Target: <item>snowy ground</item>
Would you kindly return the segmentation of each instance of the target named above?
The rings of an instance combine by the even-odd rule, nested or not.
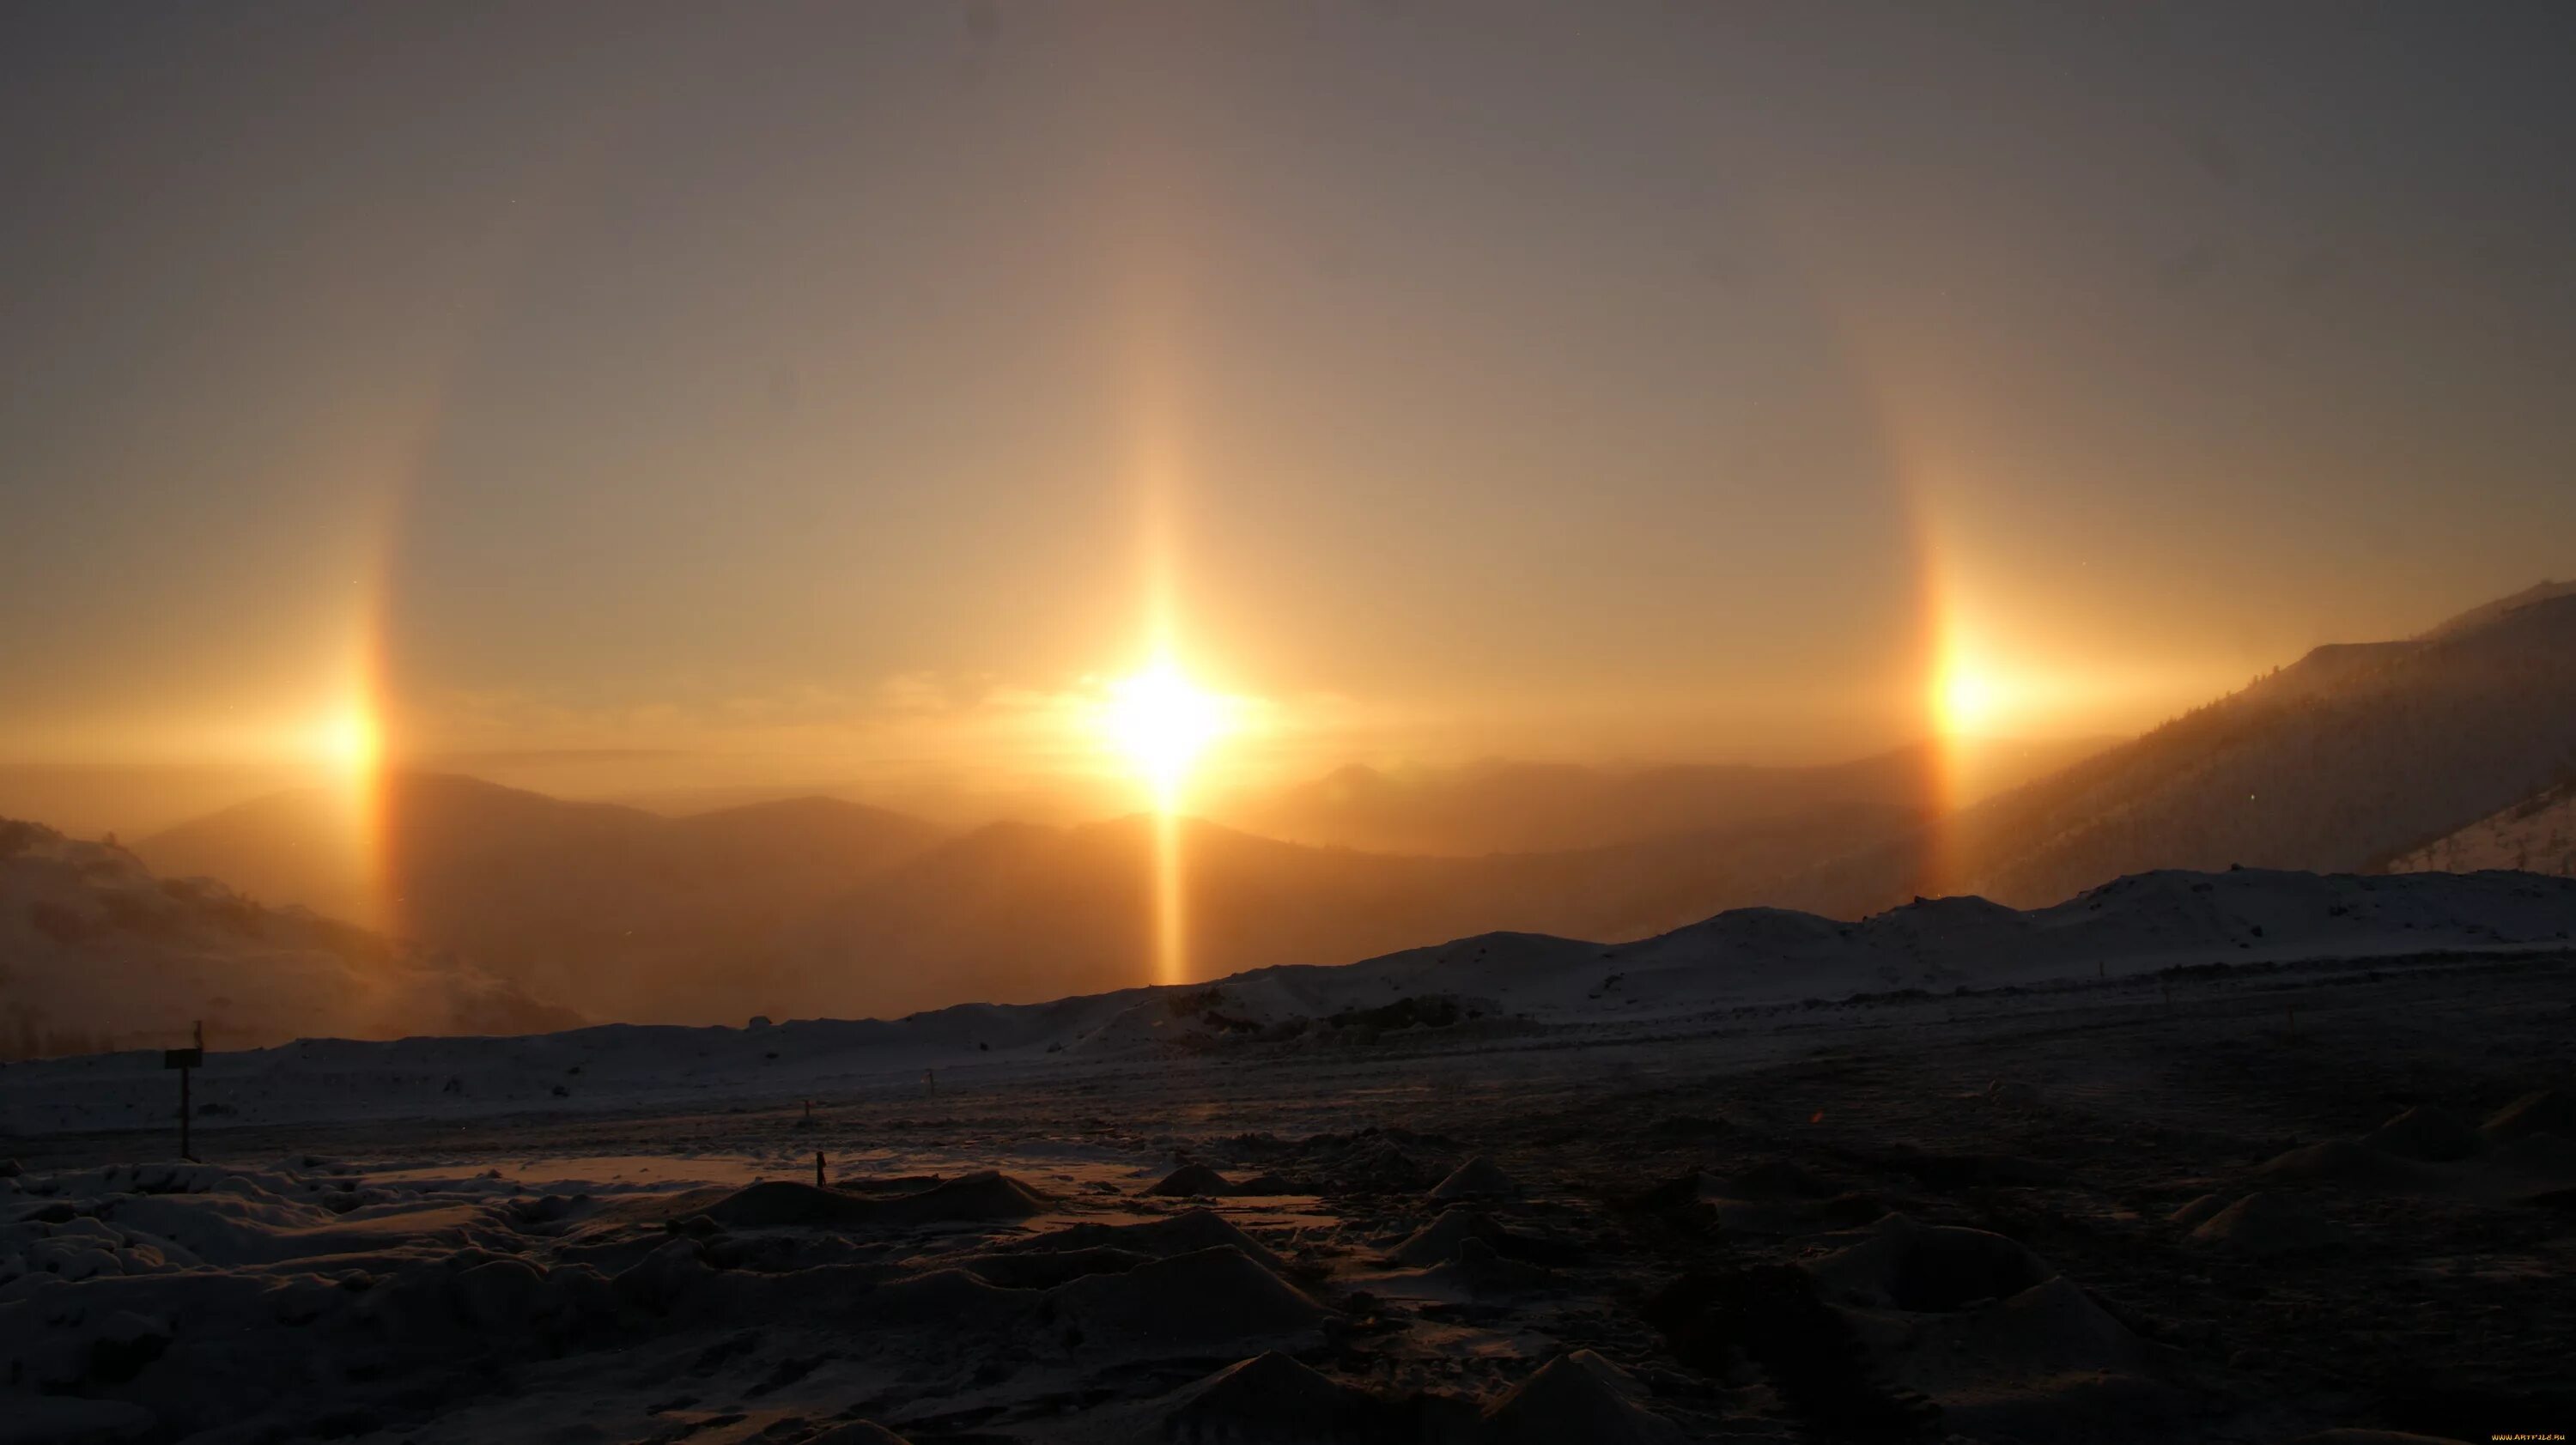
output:
[[[2565,897],[2498,874],[2438,901],[2377,881],[2165,875],[2051,918],[1944,902],[1867,926],[1744,914],[1706,926],[1695,965],[1674,938],[1615,949],[1491,938],[1338,971],[1277,971],[1220,987],[874,1024],[791,1024],[756,1030],[594,1030],[540,1039],[307,1045],[219,1059],[201,1075],[200,1166],[169,1162],[169,1075],[131,1059],[67,1061],[0,1071],[19,1169],[0,1188],[0,1439],[855,1441],[868,1420],[916,1441],[1917,1439],[2286,1441],[2328,1426],[2408,1427],[2465,1439],[2576,1422],[2563,1344],[2576,1336],[2576,1011]],[[2121,907],[2169,924],[2128,948],[2054,943]],[[1739,963],[1755,947],[1811,962],[1785,980]],[[2367,934],[2335,933],[2365,900],[2382,914]]]

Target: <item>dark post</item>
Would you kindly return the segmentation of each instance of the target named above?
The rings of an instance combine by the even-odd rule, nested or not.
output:
[[[818,1149],[816,1156],[816,1185],[818,1189],[827,1187],[825,1177],[825,1154]]]
[[[196,1162],[191,1148],[191,1070],[203,1063],[203,1021],[197,1021],[194,1030],[194,1045],[190,1048],[164,1050],[164,1069],[177,1069],[180,1073],[181,1092],[179,1106],[179,1118],[181,1138],[181,1157],[189,1162]]]

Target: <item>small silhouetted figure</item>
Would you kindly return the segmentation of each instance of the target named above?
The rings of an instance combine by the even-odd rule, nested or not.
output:
[[[924,1075],[925,1091],[935,1094],[935,1071],[931,1068],[925,1068]]]
[[[826,1187],[825,1170],[825,1156],[823,1151],[818,1150],[816,1155],[815,1170],[815,1181],[817,1189]]]

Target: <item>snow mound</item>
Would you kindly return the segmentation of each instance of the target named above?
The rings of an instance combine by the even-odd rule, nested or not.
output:
[[[716,1273],[705,1260],[703,1247],[693,1239],[672,1239],[616,1275],[611,1284],[620,1298],[638,1307],[658,1313],[666,1313],[698,1294]]]
[[[2576,1096],[2553,1089],[2544,1089],[2521,1096],[2491,1116],[2482,1127],[2483,1134],[2492,1141],[2505,1142],[2536,1133],[2546,1133],[2576,1140]]]
[[[2394,1193],[2435,1191],[2447,1187],[2448,1179],[2434,1167],[2389,1153],[2352,1139],[2337,1139],[2287,1151],[2255,1169],[2254,1176],[2265,1183],[2327,1185]]]
[[[998,1287],[1016,1289],[1048,1289],[1087,1275],[1123,1273],[1152,1261],[1156,1256],[1136,1251],[1093,1246],[1085,1248],[987,1252],[954,1257],[948,1262]]]
[[[1427,1197],[1434,1200],[1493,1199],[1518,1197],[1522,1191],[1520,1184],[1488,1157],[1478,1155],[1461,1165],[1431,1189]]]
[[[1367,1393],[1328,1378],[1290,1357],[1273,1351],[1239,1362],[1175,1392],[1163,1416],[1163,1438],[1187,1445],[1294,1445],[1379,1438],[1388,1407]]]
[[[2229,1200],[2221,1194],[2213,1192],[2198,1196],[2171,1212],[2167,1217],[2167,1222],[2189,1229],[2197,1227],[2227,1207]]]
[[[2189,1237],[2194,1244],[2248,1257],[2263,1258],[2313,1251],[2334,1245],[2340,1236],[2331,1223],[2307,1198],[2284,1192],[2266,1190],[2247,1195],[2194,1228]]]
[[[869,1219],[874,1201],[863,1200],[843,1192],[792,1181],[757,1181],[723,1198],[703,1211],[706,1217],[730,1228],[766,1228],[796,1226],[851,1226]]]
[[[749,1185],[708,1207],[704,1214],[727,1227],[760,1228],[789,1226],[908,1227],[927,1224],[1015,1220],[1042,1214],[1049,1207],[1044,1195],[1022,1181],[995,1171],[982,1171],[911,1193],[874,1198],[792,1181],[764,1181]]]
[[[1144,1193],[1150,1196],[1171,1197],[1222,1197],[1233,1192],[1233,1185],[1218,1170],[1203,1164],[1189,1164],[1176,1169],[1146,1189]]]
[[[1321,1306],[1237,1248],[1219,1246],[1152,1262],[1122,1274],[1085,1276],[1048,1292],[1047,1301],[1081,1350],[1134,1356],[1202,1354],[1213,1349],[1257,1347],[1260,1342],[1310,1338],[1328,1316]]]
[[[2003,1373],[2035,1378],[2080,1371],[2135,1369],[2146,1362],[2146,1345],[2097,1305],[2084,1290],[2061,1274],[1988,1307],[1959,1317],[1950,1334],[1952,1352],[1966,1354]]]
[[[2488,1142],[2463,1120],[2436,1105],[2426,1104],[2407,1109],[2363,1138],[2364,1143],[2401,1158],[2430,1163],[2452,1162],[2472,1157],[2484,1151]]]
[[[1422,1272],[1419,1283],[1474,1298],[1496,1298],[1545,1292],[1556,1288],[1557,1278],[1546,1268],[1503,1257],[1492,1243],[1476,1238],[1461,1240],[1450,1259]]]
[[[1393,1263],[1421,1269],[1453,1259],[1463,1243],[1473,1240],[1492,1245],[1504,1237],[1504,1231],[1490,1216],[1470,1206],[1456,1205],[1448,1208],[1394,1247],[1386,1257]]]
[[[1646,1409],[1639,1401],[1645,1391],[1624,1370],[1591,1350],[1577,1350],[1552,1359],[1492,1405],[1484,1415],[1490,1445],[1555,1445],[1580,1440],[1590,1445],[1674,1445],[1684,1438],[1677,1426]]]
[[[1922,1224],[1903,1214],[1890,1214],[1868,1229],[1863,1239],[1812,1264],[1809,1270],[1830,1293],[1852,1303],[1911,1312],[1949,1312],[2012,1297],[2053,1277],[2056,1272],[2026,1247],[2004,1236],[1965,1227]]]

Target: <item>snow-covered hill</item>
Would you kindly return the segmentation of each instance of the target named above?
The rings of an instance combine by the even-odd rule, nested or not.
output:
[[[967,1004],[892,1020],[814,1020],[743,1027],[606,1026],[521,1038],[413,1038],[390,1042],[318,1040],[212,1057],[198,1087],[242,1123],[686,1106],[735,1099],[783,1100],[886,1087],[917,1087],[923,1069],[1027,1067],[1199,1054],[1368,1047],[1394,1038],[1472,1043],[1557,1027],[1626,1023],[1686,1027],[1689,1020],[1763,1006],[2116,979],[2184,966],[2566,949],[2576,926],[2576,881],[2506,872],[2361,876],[2242,870],[2215,874],[2162,872],[2125,878],[2050,908],[2021,912],[1975,898],[1925,899],[1855,923],[1772,909],[1736,910],[1658,937],[1616,946],[1531,934],[1489,934],[1341,966],[1278,966],[1199,984],[1130,989],[1030,1005]],[[167,1115],[169,1087],[154,1055],[128,1053],[14,1066],[0,1072],[0,1127],[28,1133],[153,1125]]]
[[[2563,876],[2576,876],[2576,781],[2558,784],[2420,848],[2410,850],[2391,862],[2391,871],[2471,871],[2485,869],[2512,869]]]

